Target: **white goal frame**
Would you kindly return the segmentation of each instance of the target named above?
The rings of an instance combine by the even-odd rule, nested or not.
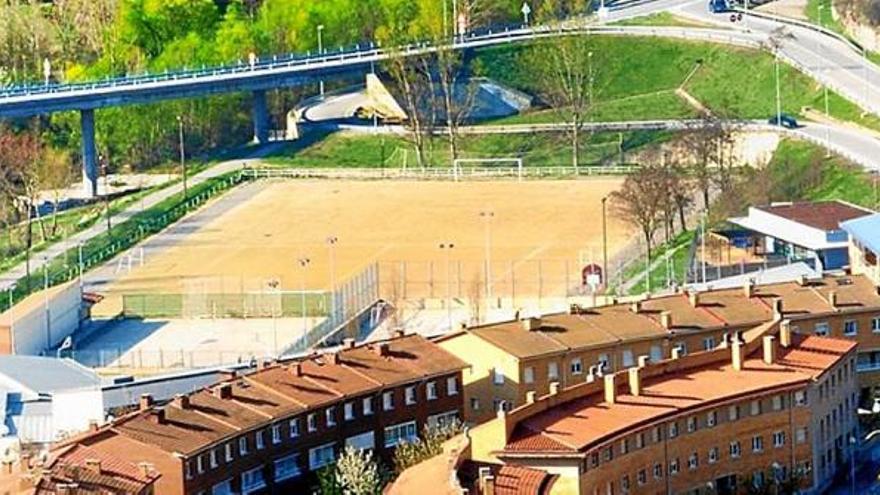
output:
[[[517,178],[521,181],[523,177],[523,158],[458,158],[453,161],[453,175],[455,181],[459,181],[462,169],[461,165],[465,163],[474,163],[478,164],[489,163],[512,163],[516,165],[517,171]]]

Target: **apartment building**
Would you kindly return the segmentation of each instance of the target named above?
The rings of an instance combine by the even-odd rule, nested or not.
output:
[[[716,348],[732,335],[774,320],[789,319],[795,332],[848,339],[859,344],[859,382],[866,402],[880,383],[880,297],[876,286],[864,275],[828,276],[818,279],[759,286],[747,284],[740,288],[676,294],[662,297],[639,297],[628,301],[591,308],[572,307],[569,312],[462,329],[438,340],[438,345],[471,365],[464,371],[465,421],[477,423],[493,418],[498,408],[510,409],[523,404],[529,392],[546,393],[552,381],[565,387],[636,365],[636,356],[647,355],[654,361]]]
[[[466,460],[451,465],[475,464],[486,467],[475,484],[480,494],[497,481],[489,474],[501,471],[493,466],[511,466],[543,472],[555,478],[550,493],[594,495],[623,494],[743,494],[748,486],[798,487],[804,493],[819,493],[828,486],[839,469],[845,469],[852,451],[847,439],[856,432],[855,412],[857,390],[855,364],[856,343],[849,340],[793,334],[787,321],[775,321],[733,336],[723,347],[653,362],[646,356],[640,356],[635,367],[562,388],[554,381],[548,394],[528,393],[526,403],[508,412],[500,408],[496,418],[470,429]]]
[[[61,462],[67,457],[63,449],[73,445],[85,447],[123,461],[149,467],[161,475],[155,483],[156,494],[225,494],[290,493],[306,489],[317,470],[335,461],[340,451],[347,445],[373,451],[387,462],[397,444],[417,438],[426,425],[439,424],[461,417],[462,400],[460,376],[465,363],[418,335],[399,335],[394,339],[355,347],[350,340],[340,351],[285,363],[262,363],[254,373],[242,375],[232,373],[216,384],[189,395],[181,395],[159,408],[148,395],[142,397],[139,410],[54,448]]]

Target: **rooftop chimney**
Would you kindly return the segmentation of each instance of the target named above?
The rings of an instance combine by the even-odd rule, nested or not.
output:
[[[671,359],[675,360],[680,359],[683,353],[683,348],[680,346],[674,346],[671,351]]]
[[[640,368],[636,367],[632,367],[627,370],[628,376],[630,394],[634,396],[639,396],[641,393],[640,372]]]
[[[232,398],[232,383],[221,383],[215,387],[214,391],[214,395],[218,398],[226,400]]]
[[[790,320],[784,320],[780,322],[780,344],[782,347],[787,348],[791,346],[792,337],[792,333]]]
[[[378,344],[373,347],[374,352],[380,357],[384,357],[388,356],[390,352],[390,348],[388,342],[384,342]]]
[[[181,409],[188,409],[190,406],[190,396],[183,394],[177,394],[174,398],[173,402],[175,406]]]
[[[101,462],[99,459],[90,458],[85,460],[85,467],[95,473],[100,474],[102,473],[102,469]]]
[[[740,371],[743,369],[744,359],[741,341],[736,337],[731,343],[731,351],[732,365],[735,371]]]
[[[615,374],[611,373],[604,376],[604,388],[605,402],[609,404],[614,404],[616,401],[616,387]]]
[[[165,409],[155,409],[150,416],[151,420],[160,425],[165,424],[166,420],[166,413]]]
[[[150,409],[154,404],[152,395],[148,393],[140,395],[139,404],[139,410],[144,411]]]
[[[559,391],[560,385],[558,381],[554,381],[549,383],[549,393],[550,395],[554,395],[558,393]]]
[[[99,424],[97,420],[90,420],[89,423],[89,431],[94,432],[98,431],[99,427]]]
[[[537,331],[541,329],[542,323],[542,319],[539,317],[529,317],[522,320],[523,328],[527,331]]]
[[[219,381],[223,381],[235,379],[237,375],[236,371],[232,369],[224,369],[219,372]]]
[[[767,335],[762,338],[763,350],[763,359],[764,363],[770,365],[776,362],[777,347],[775,342],[776,338],[771,335]]]
[[[340,356],[338,352],[333,352],[329,354],[329,358],[328,360],[329,364],[335,365],[339,365],[340,363]]]
[[[662,311],[660,315],[661,324],[665,329],[670,330],[672,329],[672,313],[669,311]]]
[[[781,320],[784,315],[783,304],[783,300],[780,298],[774,298],[773,301],[773,316],[774,320]]]
[[[835,291],[830,291],[828,294],[828,302],[836,311],[838,308],[838,301],[837,292]]]
[[[351,338],[346,338],[344,339],[343,340],[343,348],[346,349],[350,349],[354,348],[355,344],[355,339]]]
[[[694,290],[690,290],[689,292],[688,290],[688,299],[691,306],[695,308],[699,307],[700,303],[700,295],[698,291]]]
[[[141,473],[145,478],[149,478],[153,476],[154,472],[154,467],[151,463],[145,462],[141,462],[137,465]]]
[[[642,305],[641,301],[633,301],[630,306],[630,309],[632,313],[638,314],[640,313],[642,309]]]
[[[10,459],[6,459],[2,461],[2,471],[0,471],[4,475],[12,475],[13,471],[13,463]]]
[[[586,380],[589,384],[596,380],[595,379],[597,375],[597,367],[598,366],[594,365],[592,367],[591,365],[586,376]]]
[[[296,363],[292,363],[289,367],[290,372],[295,376],[298,377],[302,376],[302,364],[299,362],[294,362]]]
[[[745,298],[749,299],[754,296],[754,283],[751,278],[744,283],[743,288],[743,293]]]
[[[401,329],[396,329],[395,331],[394,329],[393,336],[395,338],[401,338],[405,336],[405,330]]]
[[[802,286],[806,286],[809,284],[809,280],[807,276],[802,274],[803,275],[799,275],[797,281],[798,285]]]
[[[639,355],[637,359],[637,364],[639,368],[643,368],[647,366],[647,365],[650,361],[650,356],[648,355]]]
[[[19,472],[23,473],[27,473],[30,469],[31,454],[26,452],[19,455]]]
[[[534,391],[528,391],[526,394],[526,402],[527,404],[531,404],[535,402],[536,398],[536,392]]]

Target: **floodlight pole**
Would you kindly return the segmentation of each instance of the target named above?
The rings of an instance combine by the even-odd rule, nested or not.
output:
[[[337,311],[336,306],[336,284],[335,261],[335,249],[338,239],[336,236],[330,236],[326,239],[329,249],[330,284],[331,321],[332,322],[336,322]]]
[[[454,247],[454,243],[439,243],[439,248],[445,252],[446,257],[446,271],[447,295],[446,300],[448,324],[450,331],[452,328],[452,318],[451,301],[452,297],[451,292],[451,283],[450,260],[451,251]]]
[[[491,304],[492,292],[491,258],[491,223],[494,216],[494,211],[481,211],[478,215],[483,219],[485,228],[485,272],[486,290],[487,304]]]
[[[311,260],[306,257],[302,257],[297,260],[302,269],[301,286],[301,304],[303,323],[303,338],[308,332],[308,323],[306,303],[306,284],[307,268]]]

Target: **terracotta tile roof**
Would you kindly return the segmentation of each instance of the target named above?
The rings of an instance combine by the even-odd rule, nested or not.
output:
[[[47,464],[46,469],[37,485],[36,493],[53,493],[56,484],[76,482],[79,486],[79,493],[126,493],[137,494],[152,484],[159,478],[159,474],[153,470],[146,471],[140,467],[94,448],[82,445],[75,444],[55,452]],[[100,470],[88,467],[87,463],[92,460],[100,461]]]
[[[553,476],[541,470],[518,466],[510,465],[503,465],[495,475],[495,495],[540,495],[544,493],[548,493],[548,485]]]
[[[369,394],[381,389],[415,381],[431,376],[456,372],[466,367],[465,363],[422,336],[408,335],[384,342],[340,350],[335,357],[315,355],[288,363],[269,365],[248,375],[232,378],[188,396],[188,406],[176,400],[163,407],[137,411],[118,419],[102,430],[157,447],[169,453],[191,455],[243,431],[266,426],[281,418],[288,417],[338,401],[345,397]],[[99,441],[99,435],[92,433],[74,439],[66,443]],[[221,397],[220,387],[229,387],[229,397]],[[380,356],[380,344],[385,351]]]
[[[604,403],[604,395],[601,391],[583,396],[528,417],[517,424],[505,450],[510,453],[528,451],[556,451],[566,447],[572,452],[581,452],[618,434],[642,424],[646,424],[689,408],[700,407],[740,396],[803,385],[822,374],[856,346],[854,342],[813,336],[807,337],[794,335],[792,347],[780,348],[778,361],[770,366],[762,361],[760,346],[746,359],[742,370],[735,372],[730,362],[730,351],[725,349],[713,351],[714,359],[690,369],[644,378],[641,396],[631,396],[619,387],[617,401],[612,404]],[[697,355],[681,358],[696,360]]]
[[[830,276],[804,286],[791,282],[758,286],[753,289],[753,297],[747,298],[742,288],[707,291],[699,293],[699,304],[694,308],[685,293],[653,298],[641,301],[641,311],[637,314],[632,312],[630,302],[581,310],[578,314],[559,313],[542,316],[539,330],[527,331],[521,321],[510,321],[470,328],[465,331],[520,359],[527,359],[549,354],[558,354],[569,350],[608,346],[620,342],[630,342],[648,338],[660,338],[671,334],[660,325],[660,312],[669,311],[672,317],[672,333],[700,331],[727,328],[749,328],[771,320],[774,299],[782,298],[784,316],[796,319],[801,316],[835,312],[829,301],[829,292],[834,291],[838,300],[837,309],[841,311],[880,308],[880,296],[870,280],[863,276],[834,277]],[[449,335],[445,340],[457,338]]]
[[[822,202],[806,202],[782,203],[766,206],[761,206],[757,208],[772,214],[809,226],[826,231],[839,230],[841,222],[872,214],[871,211],[840,201],[826,201]]]

